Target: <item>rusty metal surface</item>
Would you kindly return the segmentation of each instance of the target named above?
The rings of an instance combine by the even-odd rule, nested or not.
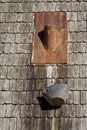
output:
[[[32,63],[35,64],[49,64],[66,63],[67,61],[67,41],[68,37],[67,26],[67,19],[66,12],[43,12],[41,13],[36,13],[35,15],[35,19],[34,26],[35,24],[34,39],[33,47],[32,58]],[[50,35],[48,35],[48,34],[50,30]]]

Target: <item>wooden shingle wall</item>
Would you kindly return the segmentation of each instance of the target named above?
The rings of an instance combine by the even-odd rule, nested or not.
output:
[[[87,130],[87,0],[27,0],[0,0],[0,130]],[[68,19],[68,49],[67,53],[68,55],[67,60],[67,64],[59,65],[60,64],[55,65],[39,66],[35,66],[31,65],[32,46],[34,33],[34,16],[35,12],[42,12],[45,11],[45,12],[52,11],[52,12],[59,11],[66,11]],[[69,97],[68,98],[67,103],[60,108],[56,108],[50,107],[42,97],[42,92],[43,88],[55,82],[58,83],[67,83],[70,87]]]

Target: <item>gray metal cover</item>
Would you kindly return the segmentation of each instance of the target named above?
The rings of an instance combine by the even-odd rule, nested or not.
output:
[[[66,84],[55,84],[53,85],[52,85],[46,88],[43,93],[44,98],[45,98],[50,105],[55,106],[60,106],[65,103],[66,99],[67,99],[69,90],[69,86]]]

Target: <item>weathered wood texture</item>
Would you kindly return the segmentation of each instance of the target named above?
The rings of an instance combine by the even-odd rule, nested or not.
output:
[[[0,130],[87,130],[87,0],[78,0],[79,2],[75,0],[0,0]],[[33,35],[34,33],[34,19],[35,13],[42,12],[48,12],[48,11],[52,12],[61,11],[67,11],[68,33],[68,37],[67,60],[67,65],[63,64],[31,66],[31,62],[32,48],[32,44],[34,41]],[[42,92],[43,88],[53,83],[65,83],[67,82],[70,87],[69,97],[68,98],[67,103],[60,108],[55,108],[50,107],[42,97]],[[42,20],[39,18],[40,22]]]

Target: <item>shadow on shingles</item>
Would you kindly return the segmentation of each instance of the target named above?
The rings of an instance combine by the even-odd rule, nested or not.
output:
[[[39,97],[37,97],[37,98],[39,102],[40,108],[41,106],[41,110],[49,110],[58,109],[62,106],[52,106],[47,102],[43,96]]]

